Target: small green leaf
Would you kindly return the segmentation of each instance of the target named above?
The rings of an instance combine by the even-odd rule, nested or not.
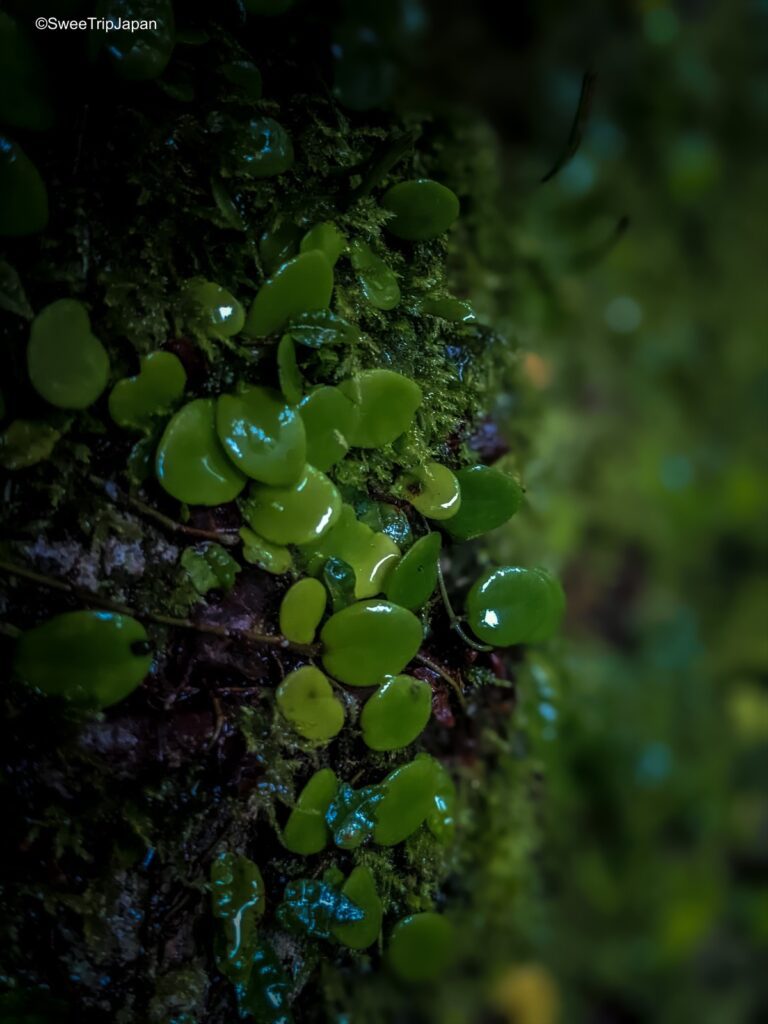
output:
[[[218,588],[227,591],[235,584],[236,575],[242,570],[238,564],[221,545],[211,542],[196,548],[186,548],[182,555],[181,564],[189,575],[195,588],[200,595],[205,595],[209,590]]]
[[[339,786],[336,796],[328,808],[326,815],[326,821],[331,831],[335,845],[345,849],[354,849],[372,837],[376,824],[375,814],[377,805],[384,799],[384,789],[377,785],[363,787],[357,791],[345,782]]]

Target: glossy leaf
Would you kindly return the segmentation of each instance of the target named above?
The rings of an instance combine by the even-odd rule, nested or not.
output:
[[[301,402],[304,390],[304,381],[297,362],[295,347],[291,334],[284,334],[278,345],[277,354],[278,377],[281,391],[286,401],[293,406],[297,406]]]
[[[196,322],[207,336],[213,338],[229,338],[241,333],[245,322],[245,313],[242,305],[229,291],[216,283],[202,279],[192,279],[184,288],[184,298],[194,317]]]
[[[369,869],[363,865],[353,869],[340,892],[364,913],[359,921],[332,924],[332,931],[335,938],[348,947],[354,949],[366,949],[376,941],[380,933],[383,913],[382,903],[377,891],[374,879]]]
[[[246,857],[223,851],[213,861],[210,874],[212,907],[213,916],[222,923],[223,939],[217,959],[218,969],[234,983],[248,981],[258,938],[258,921],[263,915],[265,907],[265,887],[261,873],[257,865]]]
[[[359,686],[374,685],[388,675],[397,675],[416,654],[422,642],[422,625],[410,611],[386,601],[373,599],[356,603],[334,614],[325,624],[321,632],[321,640],[324,646],[322,658],[326,670],[334,677],[350,685]]]
[[[264,387],[249,387],[236,394],[221,395],[216,402],[216,428],[221,445],[232,462],[242,473],[262,483],[277,486],[291,485],[300,479],[305,464],[306,452],[305,428],[302,419],[294,409],[285,403],[280,394]]]
[[[400,302],[401,294],[396,273],[365,243],[356,240],[350,247],[351,260],[364,296],[371,305],[385,311],[395,308]]]
[[[299,405],[299,412],[304,423],[307,440],[307,460],[318,469],[327,471],[347,454],[357,418],[357,409],[341,391],[334,387],[321,387],[305,397]]]
[[[291,319],[286,330],[296,343],[310,348],[317,349],[343,344],[352,345],[359,341],[360,335],[358,328],[352,323],[328,309],[321,309],[301,314]]]
[[[515,515],[521,506],[523,494],[521,487],[511,476],[493,468],[479,465],[455,472],[461,492],[461,504],[457,514],[445,523],[446,530],[456,539],[467,540],[480,536],[502,525]]]
[[[256,1024],[292,1024],[294,1019],[290,1009],[290,998],[293,988],[292,982],[270,944],[262,942],[257,945],[253,957],[251,970],[247,985],[242,992],[238,993],[240,1011],[251,1016]]]
[[[307,553],[311,555],[310,570],[316,571],[315,566],[326,562],[328,558],[338,558],[351,566],[355,574],[355,597],[359,599],[374,596],[382,591],[389,572],[400,558],[400,552],[390,537],[383,533],[376,533],[363,523],[358,521],[351,506],[343,505],[338,521],[321,539],[318,543],[308,546]]]
[[[441,538],[437,532],[431,532],[414,543],[394,568],[386,581],[385,592],[388,599],[405,608],[416,610],[422,608],[427,602],[437,586],[438,564],[441,547]]]
[[[416,411],[422,403],[422,391],[415,382],[394,371],[383,369],[373,369],[361,373],[352,379],[339,385],[340,390],[357,406],[358,419],[353,431],[351,440],[353,445],[366,448],[379,448],[394,441],[411,426]]]
[[[397,237],[406,240],[413,241],[434,239],[445,232],[459,215],[459,200],[453,192],[438,182],[427,179],[418,179],[393,185],[380,200],[383,207],[396,215],[385,224],[386,229]]]
[[[261,179],[277,176],[288,170],[294,162],[294,153],[292,141],[288,133],[280,123],[271,117],[258,117],[238,126],[236,134],[231,136],[223,167],[223,174],[253,179]]]
[[[333,613],[337,612],[354,602],[355,576],[354,569],[340,558],[332,557],[325,562],[322,571],[322,578],[331,597]]]
[[[400,489],[409,502],[425,517],[440,521],[449,519],[460,511],[461,497],[458,480],[452,471],[437,462],[429,462],[417,470],[402,477],[399,482]]]
[[[443,844],[450,843],[455,834],[456,788],[451,777],[445,767],[437,761],[435,769],[435,787],[433,797],[433,805],[426,819],[427,826],[432,834]]]
[[[327,844],[330,833],[326,818],[327,812],[338,790],[338,783],[335,775],[331,769],[325,768],[315,773],[308,782],[299,796],[282,833],[282,844],[290,851],[297,854],[308,855],[320,852]]]
[[[140,374],[119,380],[109,395],[109,411],[112,418],[119,426],[130,429],[142,429],[151,425],[153,418],[170,411],[183,394],[186,383],[186,373],[180,360],[173,353],[158,351],[141,358]]]
[[[155,468],[158,481],[171,496],[186,503],[213,506],[234,500],[245,486],[246,478],[227,456],[219,440],[215,427],[215,398],[193,400],[181,408],[171,419],[165,429],[157,449]]]
[[[361,713],[360,722],[364,741],[369,748],[378,751],[389,751],[401,749],[414,741],[421,733],[427,724],[431,715],[432,691],[428,683],[407,675],[389,677],[367,701]]]
[[[472,630],[480,640],[500,647],[523,643],[537,643],[548,639],[558,628],[565,606],[565,598],[559,582],[543,568],[502,567],[497,569],[490,569],[475,582],[467,597],[467,620]]]
[[[342,232],[331,222],[322,222],[317,224],[303,236],[300,246],[300,251],[318,250],[323,252],[331,266],[334,267],[339,257],[346,249],[347,241]]]
[[[356,848],[369,839],[373,834],[376,822],[375,811],[384,796],[384,789],[378,785],[366,786],[356,790],[347,783],[341,783],[326,813],[326,822],[331,831],[335,845],[345,849]]]
[[[248,336],[255,338],[265,337],[285,327],[289,321],[304,313],[326,308],[330,303],[333,287],[333,271],[325,256],[316,250],[302,253],[283,264],[264,284],[254,299],[247,317],[245,331]]]
[[[40,625],[23,632],[17,642],[13,666],[14,674],[30,686],[50,696],[63,697],[75,704],[98,708],[104,708],[121,701],[139,685],[148,673],[152,661],[147,635],[143,626],[130,616],[111,612],[91,611],[75,611],[57,615]]]
[[[376,823],[373,840],[379,845],[392,846],[408,838],[425,820],[432,810],[437,777],[436,772],[437,762],[429,756],[422,754],[409,763],[394,770],[380,783],[385,795],[376,810]]]
[[[244,515],[253,529],[268,540],[277,544],[305,544],[319,539],[335,524],[341,512],[342,502],[338,491],[330,479],[308,464],[298,482],[294,486],[276,487],[253,484],[243,505]]]
[[[300,580],[291,586],[282,599],[279,614],[280,633],[293,643],[310,644],[314,640],[316,631],[325,611],[327,600],[326,588],[316,579],[309,577]]]
[[[278,919],[284,927],[313,937],[329,939],[332,935],[332,928],[336,925],[360,921],[364,918],[364,911],[356,906],[344,895],[322,881],[307,879],[300,879],[287,883],[282,903],[278,909]]]

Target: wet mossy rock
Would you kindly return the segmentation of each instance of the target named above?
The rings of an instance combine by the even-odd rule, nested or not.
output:
[[[163,0],[98,0],[97,15],[159,19],[157,32],[94,31],[88,40],[26,34],[0,13],[0,122],[13,138],[0,140],[0,232],[7,240],[0,291],[13,370],[3,388],[0,463],[12,477],[0,515],[12,581],[2,618],[13,670],[7,689],[8,788],[19,885],[7,890],[9,935],[3,977],[44,992],[66,978],[73,1018],[188,1024],[336,1019],[381,1003],[377,986],[408,1002],[414,984],[438,982],[453,962],[455,935],[449,921],[453,872],[480,800],[495,798],[493,766],[480,760],[497,739],[499,663],[484,647],[541,642],[553,633],[564,607],[561,588],[544,570],[489,566],[482,547],[462,544],[506,524],[518,510],[523,490],[509,474],[478,464],[474,432],[492,407],[494,386],[506,386],[509,344],[473,312],[491,310],[484,262],[471,248],[488,202],[491,152],[446,118],[370,106],[391,97],[401,38],[415,37],[411,6],[245,0],[227,17]],[[65,43],[85,47],[74,88],[55,88],[63,65],[35,57]],[[39,957],[39,921],[46,922],[46,958]]]

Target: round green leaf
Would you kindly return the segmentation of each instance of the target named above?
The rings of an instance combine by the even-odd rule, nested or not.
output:
[[[385,675],[397,675],[416,654],[422,642],[422,625],[410,611],[386,601],[373,599],[356,603],[333,615],[326,623],[321,632],[321,640],[324,646],[323,663],[329,674],[347,684],[357,686],[369,686],[378,683]]]
[[[318,250],[324,253],[330,265],[334,267],[339,257],[346,250],[347,240],[340,230],[332,222],[323,222],[316,225],[305,234],[300,243],[300,252]]]
[[[158,446],[155,463],[156,476],[163,488],[173,497],[186,503],[213,506],[232,501],[243,489],[246,479],[227,456],[221,445],[215,429],[215,399],[194,399],[179,410],[168,423]]]
[[[219,396],[216,405],[216,426],[219,439],[224,450],[237,468],[248,476],[263,483],[278,486],[293,484],[301,477],[306,457],[305,425],[297,412],[283,401],[278,393],[262,387],[249,387],[237,394]]]
[[[338,787],[337,778],[331,769],[325,768],[315,773],[303,789],[282,833],[282,844],[291,852],[304,855],[309,855],[320,852],[328,844],[329,830],[326,820],[326,814],[336,794]]]
[[[416,411],[422,403],[422,391],[415,382],[397,372],[385,369],[372,369],[361,373],[340,385],[340,391],[357,406],[358,420],[352,432],[352,445],[367,448],[379,448],[394,441],[410,427]]]
[[[455,515],[460,510],[461,498],[458,480],[452,471],[437,462],[430,462],[417,470],[402,477],[399,483],[404,495],[413,506],[426,517],[436,520],[446,520]]]
[[[309,644],[314,640],[316,630],[325,611],[327,600],[327,592],[324,586],[316,579],[308,577],[298,581],[289,588],[282,600],[279,615],[280,631],[285,638],[294,643]]]
[[[320,538],[332,527],[340,515],[342,503],[338,490],[328,477],[310,465],[306,465],[303,474],[294,486],[276,487],[253,484],[243,508],[246,518],[253,529],[268,540],[277,544],[305,544]]]
[[[109,357],[100,340],[92,334],[87,309],[79,302],[72,299],[61,299],[47,306],[36,316],[32,324],[27,351],[27,361],[29,376],[35,390],[52,405],[67,409],[84,409],[96,401],[106,386],[109,373]]]
[[[338,520],[319,542],[308,546],[307,552],[310,556],[310,571],[315,572],[330,558],[340,559],[353,568],[355,575],[354,597],[360,599],[374,596],[382,591],[389,572],[399,559],[400,553],[396,545],[386,533],[372,531],[370,527],[356,519],[354,511],[349,505],[344,505]]]
[[[184,297],[197,322],[208,337],[215,338],[227,338],[235,336],[242,331],[245,321],[245,314],[241,303],[227,290],[217,283],[200,279],[192,279],[184,288]]]
[[[326,743],[339,733],[344,723],[344,708],[324,674],[314,666],[308,665],[289,673],[277,689],[276,698],[281,712],[299,734],[307,739]]]
[[[423,982],[435,980],[446,971],[454,959],[456,940],[454,928],[446,918],[433,912],[426,912],[407,916],[394,927],[389,941],[388,958],[393,971],[403,980],[411,982]]]
[[[229,149],[226,156],[223,173],[256,179],[261,179],[276,176],[285,172],[293,165],[294,153],[292,141],[284,127],[274,119],[269,117],[260,117],[253,119],[245,124],[239,123],[236,134],[231,138]]]
[[[428,683],[407,675],[401,675],[388,678],[368,700],[362,710],[360,721],[364,741],[369,748],[378,751],[398,750],[410,744],[421,734],[431,716],[432,691]]]
[[[360,920],[332,924],[332,933],[340,942],[352,949],[365,949],[372,945],[378,938],[381,928],[383,909],[372,874],[366,866],[355,867],[341,889],[342,894],[363,912],[365,916]]]
[[[326,308],[330,303],[333,287],[333,271],[325,255],[316,250],[300,254],[284,263],[271,278],[265,282],[251,305],[246,322],[246,335],[255,338],[263,337],[282,329],[291,318],[303,313]]]
[[[76,611],[57,615],[41,625],[23,632],[17,643],[13,667],[15,675],[29,685],[50,696],[60,696],[80,705],[103,708],[121,701],[139,685],[147,674],[152,662],[146,631],[143,626],[130,616],[100,611]]]
[[[559,582],[546,570],[537,568],[503,567],[488,570],[473,585],[467,597],[467,620],[472,630],[480,640],[498,646],[540,642],[550,637],[558,628],[565,606],[565,598]]]
[[[385,593],[388,599],[401,606],[413,610],[419,609],[425,605],[437,586],[438,564],[441,546],[441,538],[438,532],[431,532],[414,543],[391,572],[386,582]]]
[[[452,191],[439,183],[428,179],[419,179],[395,184],[385,193],[381,201],[382,206],[396,215],[385,224],[386,229],[399,238],[411,241],[434,239],[446,231],[459,215],[459,200]]]
[[[374,840],[378,845],[391,846],[403,841],[420,827],[432,810],[437,777],[437,763],[432,757],[422,754],[409,763],[394,770],[383,781],[384,796],[376,810],[376,825],[374,831]]]
[[[347,454],[351,443],[349,439],[354,431],[358,415],[357,407],[337,388],[329,386],[319,388],[305,397],[299,405],[299,412],[304,423],[307,440],[307,461],[322,471],[327,471]]]
[[[458,512],[445,523],[446,530],[456,539],[467,540],[480,536],[504,524],[520,509],[523,493],[519,484],[511,476],[493,468],[479,465],[456,472],[461,494],[461,502]]]

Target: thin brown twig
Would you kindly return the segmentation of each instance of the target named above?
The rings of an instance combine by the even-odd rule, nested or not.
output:
[[[115,500],[110,491],[110,487],[114,487],[119,500],[142,515],[155,521],[171,532],[183,534],[194,538],[214,541],[227,546],[235,546],[239,541],[239,536],[236,531],[224,531],[208,530],[191,526],[177,521],[137,498],[118,489],[110,482],[96,476],[91,476],[92,482],[104,489],[108,497]]]
[[[86,603],[111,611],[174,628],[186,629],[227,639],[250,642],[264,646],[286,650],[309,657],[317,654],[317,646],[292,643],[280,634],[266,634],[253,630],[232,630],[224,626],[175,617],[152,611],[136,609],[62,580],[54,578],[4,560],[0,560],[0,571],[76,597]]]
[[[452,687],[463,709],[466,710],[466,701],[460,683],[436,662],[422,653],[417,653],[416,659],[436,673]]]

